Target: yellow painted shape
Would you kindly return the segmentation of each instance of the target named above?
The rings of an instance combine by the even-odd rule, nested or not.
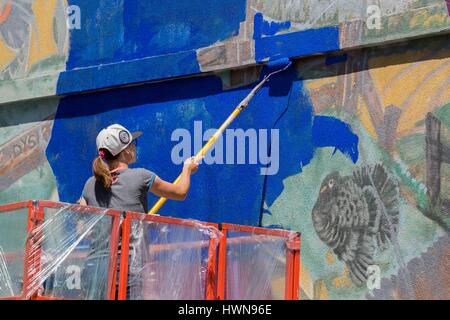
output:
[[[403,104],[414,91],[418,87],[422,84],[429,72],[440,64],[440,61],[429,60],[427,62],[403,65],[403,67],[395,66],[389,66],[371,70],[372,77],[374,81],[377,91],[380,95],[383,104],[383,109],[390,105],[401,107]]]
[[[333,264],[335,261],[333,253],[330,249],[326,254],[326,259],[328,264]]]
[[[6,46],[6,45],[0,37],[0,70],[2,70],[12,62],[16,56],[16,53],[12,50]]]
[[[375,68],[370,70],[372,78],[376,86],[377,92],[383,95],[391,89],[392,83],[396,81],[397,77],[403,73],[408,72],[408,68],[411,68],[411,64],[398,64],[400,65],[395,65],[379,68]]]
[[[429,78],[418,86],[410,93],[415,95],[414,96],[409,103],[402,108],[403,111],[398,126],[398,131],[406,131],[411,129],[415,126],[417,122],[423,120],[428,112],[430,112],[441,106],[441,102],[439,98],[443,90],[448,92],[450,89],[449,77],[450,71],[450,59],[444,59],[439,62],[438,66],[434,61],[425,64],[429,65],[426,74]],[[447,83],[446,87],[442,89],[442,85]],[[446,61],[448,65],[443,65]],[[430,74],[435,71],[435,74]]]
[[[336,83],[336,77],[325,77],[327,78],[322,78],[309,81],[306,81],[307,88],[311,90],[316,90],[323,86],[334,83]]]
[[[415,12],[417,13],[410,19],[409,23],[409,27],[412,29],[418,27],[423,27],[425,23],[425,21],[427,17],[427,12],[423,11],[419,12]]]
[[[435,15],[427,17],[423,25],[424,29],[430,29],[437,25],[443,26],[444,25],[449,22],[445,20],[449,19],[448,18],[448,14],[446,10],[436,15]]]
[[[406,51],[400,54],[393,54],[371,58],[368,63],[372,77],[377,86],[376,87],[379,93],[383,94],[392,88],[392,82],[398,81],[398,79],[403,77],[402,73],[407,75],[415,67],[415,63],[409,63],[404,61],[416,61],[419,59],[424,58],[428,55],[430,55],[430,51],[425,49],[420,51]]]
[[[333,286],[337,288],[348,288],[353,286],[353,284],[351,280],[350,281],[349,270],[347,266],[345,266],[344,273],[341,277],[336,277],[338,278],[333,279]]]
[[[30,47],[27,67],[28,65],[28,72],[34,64],[57,53],[57,46],[53,36],[53,21],[58,0],[37,0],[32,4],[32,8],[36,24],[32,26]]]

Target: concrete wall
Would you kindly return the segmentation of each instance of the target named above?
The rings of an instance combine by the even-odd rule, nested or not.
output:
[[[84,182],[91,174],[91,162],[95,155],[95,136],[102,127],[115,122],[146,133],[139,143],[137,166],[148,167],[166,180],[173,180],[181,169],[171,161],[173,131],[182,127],[194,133],[194,121],[202,121],[203,129],[217,128],[266,71],[254,65],[260,61],[297,57],[294,67],[266,85],[231,127],[246,129],[280,129],[280,168],[276,175],[260,176],[261,165],[204,165],[194,179],[189,197],[184,203],[167,202],[160,214],[211,221],[287,228],[302,231],[301,297],[314,299],[431,298],[450,298],[446,246],[449,228],[448,152],[450,93],[450,45],[447,34],[450,24],[447,2],[442,0],[378,1],[266,1],[262,0],[204,1],[168,1],[164,7],[156,1],[104,1],[0,0],[0,204],[28,199],[49,199],[73,202],[79,198]],[[395,229],[369,235],[374,237],[388,235],[389,241],[374,242],[369,249],[359,228],[342,229],[337,221],[331,230],[341,237],[339,250],[332,250],[320,226],[320,208],[337,199],[321,197],[320,189],[330,172],[337,171],[343,179],[362,171],[362,167],[386,172],[388,180],[375,173],[373,189],[354,186],[352,201],[364,204],[353,210],[354,215],[363,217],[376,212],[382,226]],[[380,286],[358,282],[354,264],[365,256],[381,275]],[[81,29],[68,29],[66,11],[76,4],[81,10]],[[381,11],[379,28],[369,29],[367,6],[376,3]],[[392,213],[389,224],[382,219]],[[375,201],[369,194],[380,197]]]

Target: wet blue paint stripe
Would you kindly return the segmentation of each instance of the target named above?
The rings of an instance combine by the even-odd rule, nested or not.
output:
[[[262,13],[257,13],[254,17],[254,32],[253,39],[259,39],[265,36],[272,36],[279,32],[288,29],[292,26],[290,21],[277,22],[272,21],[272,22],[265,21]]]
[[[340,49],[339,42],[339,27],[335,26],[296,32],[273,36],[265,37],[255,40],[255,47],[256,61],[260,62],[267,59],[277,59],[287,57],[291,58],[334,51]]]
[[[58,81],[57,90],[57,95],[64,95],[107,88],[111,87],[120,86],[166,78],[175,77],[190,74],[194,74],[202,72],[198,64],[195,49],[189,51],[146,58],[142,59],[78,69],[71,70],[61,73]]]
[[[354,163],[356,163],[359,155],[358,150],[359,138],[352,130],[350,125],[334,117],[322,116],[315,116],[312,131],[312,136],[315,148],[326,147],[333,147],[337,150],[350,157]]]

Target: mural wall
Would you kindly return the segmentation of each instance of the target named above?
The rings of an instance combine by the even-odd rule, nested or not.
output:
[[[234,108],[268,71],[254,63],[286,57],[296,57],[294,67],[270,81],[233,124],[232,128],[253,129],[279,129],[280,164],[276,175],[260,175],[261,166],[252,164],[204,164],[194,178],[188,199],[184,202],[169,202],[161,209],[160,214],[211,221],[285,228],[302,231],[301,297],[311,299],[387,299],[450,298],[449,255],[450,200],[449,175],[450,44],[446,33],[450,26],[447,2],[442,0],[366,1],[266,1],[262,0],[204,1],[169,1],[166,7],[149,1],[104,0],[100,1],[0,0],[0,199],[0,203],[32,199],[47,199],[76,202],[91,171],[91,162],[96,155],[94,138],[100,129],[117,121],[131,129],[145,131],[138,147],[138,166],[148,167],[166,180],[174,180],[182,168],[171,161],[172,133],[181,127],[194,133],[197,120],[202,122],[202,131],[218,127]],[[66,21],[70,6],[80,7],[81,29],[70,29]],[[378,5],[380,16],[378,28],[368,28],[369,19],[376,11],[367,11],[368,5]],[[193,141],[192,152],[202,146]],[[149,194],[150,203],[158,200]],[[179,79],[173,77],[198,75]]]
[[[340,58],[313,58],[299,64],[297,69],[305,84],[316,113],[335,117],[348,123],[359,138],[359,160],[354,163],[331,147],[317,150],[313,159],[301,173],[285,179],[283,192],[269,208],[263,220],[266,225],[275,224],[303,230],[303,288],[311,298],[439,298],[448,297],[449,276],[441,268],[448,263],[445,244],[448,240],[449,223],[448,156],[450,54],[448,40],[439,37],[399,45],[349,52]],[[368,290],[363,271],[372,265],[378,266],[383,277],[379,290]],[[432,168],[435,161],[440,161],[437,170]],[[438,129],[440,144],[435,141]],[[433,198],[432,191],[437,190],[437,195]]]
[[[55,95],[59,71],[65,68],[68,46],[68,32],[66,24],[66,2],[57,0],[42,1],[16,0],[0,0],[0,102],[13,101],[9,104],[5,104],[0,107],[0,196],[2,203],[23,199],[28,194],[37,197],[58,199],[54,176],[45,155],[45,150],[50,139],[53,122],[52,120],[57,108],[59,100]],[[19,100],[40,97],[42,92],[53,97],[35,101],[21,101]]]

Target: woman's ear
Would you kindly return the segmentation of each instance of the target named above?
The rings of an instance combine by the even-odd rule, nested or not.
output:
[[[133,163],[135,160],[135,152],[132,150],[127,148],[126,150],[126,154],[127,160],[128,161],[131,163]]]
[[[119,156],[118,160],[122,162],[127,162],[127,161],[129,157],[128,152],[125,148],[119,155]]]

